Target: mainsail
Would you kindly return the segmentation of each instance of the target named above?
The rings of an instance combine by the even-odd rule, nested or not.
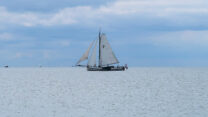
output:
[[[98,39],[97,39],[94,47],[91,55],[88,61],[88,66],[96,66],[96,50]]]
[[[119,63],[119,62],[114,53],[112,50],[112,49],[105,35],[106,34],[101,34],[100,39],[101,43],[100,41],[100,62],[99,60],[100,66],[107,66],[107,65]]]
[[[84,53],[80,59],[76,64],[76,65],[80,65],[78,64],[83,61],[88,59],[88,57],[90,50],[91,49],[94,42],[94,40],[90,45],[86,52]]]

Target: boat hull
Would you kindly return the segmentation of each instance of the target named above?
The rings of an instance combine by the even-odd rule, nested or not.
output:
[[[113,67],[115,66],[110,66],[108,67],[87,67],[87,70],[90,71],[125,71],[126,68],[123,66]]]

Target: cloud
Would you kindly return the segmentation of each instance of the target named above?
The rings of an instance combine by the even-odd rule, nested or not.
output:
[[[171,48],[175,50],[186,49],[192,50],[199,49],[203,49],[207,48],[208,44],[208,31],[194,31],[188,30],[190,31],[180,31],[168,32],[164,32],[157,34],[154,35],[154,34],[148,37],[148,43],[151,43],[156,46],[165,47]]]
[[[154,18],[163,18],[170,21],[174,22],[192,23],[197,23],[202,17],[202,19],[206,17],[208,12],[208,2],[205,0],[167,0],[118,0],[98,7],[84,6],[78,6],[65,8],[61,9],[57,12],[53,13],[43,12],[45,13],[27,12],[22,12],[24,13],[8,11],[5,7],[0,7],[0,24],[6,23],[10,24],[10,23],[29,27],[34,26],[40,25],[45,26],[64,25],[81,24],[93,23],[97,24],[110,18],[111,16],[112,20],[115,17],[123,18],[124,17],[131,17],[135,18],[136,17],[141,18],[145,16],[151,17],[154,23]]]
[[[169,15],[166,13],[207,13],[208,11],[208,7],[203,4],[207,4],[208,2],[204,0],[197,0],[199,1],[191,0],[173,0],[175,1],[169,0],[129,0],[119,0],[114,3],[106,6],[101,7],[102,10],[102,7],[106,11],[110,13],[120,14],[124,14],[147,13],[157,13],[154,15],[158,15],[162,14]]]
[[[63,40],[65,39],[61,40],[63,39],[57,39],[59,40],[55,40],[48,42],[49,41],[45,42],[41,42],[44,43],[45,46],[50,47],[54,47],[58,48],[62,47],[66,47],[70,46],[71,43],[70,40]]]
[[[43,58],[45,59],[49,59],[51,56],[51,51],[44,50],[43,53]]]
[[[22,58],[23,56],[23,54],[19,52],[17,53],[16,53],[14,58]]]
[[[21,13],[10,12],[5,9],[7,8],[1,7],[0,8],[0,23],[5,23],[10,24],[10,23],[14,24],[21,25],[28,27],[30,27],[38,25],[48,26],[52,25],[67,24],[72,24],[76,22],[75,20],[72,19],[74,18],[69,15],[71,14],[63,14],[63,12],[59,12],[54,14],[43,14],[31,12]]]
[[[66,47],[70,45],[70,42],[67,40],[61,40],[63,41],[59,41],[59,45]]]
[[[17,52],[15,53],[13,58],[15,59],[26,58],[32,58],[33,56],[33,54],[32,53],[22,52]]]
[[[13,35],[9,33],[1,33],[0,36],[0,41],[9,41],[13,40]]]
[[[131,38],[130,36],[131,41],[129,41],[129,36],[125,34],[121,35],[119,38],[115,38],[112,40],[111,41],[112,46],[115,47],[121,47],[121,46],[125,47],[125,46],[129,47],[129,45],[134,45],[138,47],[150,46],[153,47],[162,47],[167,48],[173,50],[178,50],[183,49],[194,50],[199,49],[203,50],[207,50],[208,44],[208,30],[200,30],[196,31],[192,30],[184,30],[180,31],[161,31],[149,32],[146,34],[131,34]]]

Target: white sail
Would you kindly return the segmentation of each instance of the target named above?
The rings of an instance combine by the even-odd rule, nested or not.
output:
[[[100,50],[100,66],[105,66],[107,65],[119,63],[119,62],[114,53],[112,50],[111,46],[110,46],[109,42],[108,42],[106,37],[105,34],[103,34],[101,35]]]
[[[98,39],[97,39],[94,47],[91,55],[88,61],[88,66],[96,66],[96,50]]]
[[[88,56],[94,42],[94,40],[90,45],[86,52],[84,53],[80,59],[76,64],[77,65],[81,62],[88,59]]]

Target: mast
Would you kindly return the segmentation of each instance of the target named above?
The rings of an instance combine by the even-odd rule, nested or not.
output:
[[[101,28],[99,31],[99,67],[101,67]]]

